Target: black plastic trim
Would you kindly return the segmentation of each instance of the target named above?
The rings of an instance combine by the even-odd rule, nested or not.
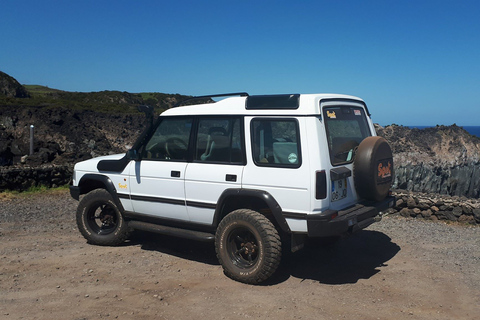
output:
[[[111,195],[115,203],[119,209],[120,209],[123,213],[124,209],[119,199],[119,196],[115,187],[113,183],[109,177],[104,175],[98,174],[84,174],[78,184],[79,191],[80,191],[78,195],[85,194],[91,190],[85,185],[90,181],[94,181],[100,183]]]
[[[212,233],[205,232],[186,229],[146,222],[136,220],[132,220],[128,222],[128,226],[132,228],[161,234],[194,240],[198,241],[202,241],[211,242],[215,240],[215,235]]]
[[[138,201],[153,202],[170,204],[177,205],[181,205],[185,206],[186,204],[185,200],[182,200],[174,199],[157,197],[147,196],[131,195],[130,198],[133,201]]]
[[[80,196],[80,188],[77,186],[70,186],[69,188],[71,197],[76,200],[78,201]]]
[[[126,153],[125,156],[120,159],[114,160],[108,159],[104,160],[100,160],[97,165],[97,169],[100,171],[117,172],[122,172],[130,162],[130,158],[129,158]]]
[[[129,199],[130,201],[130,196],[129,194],[117,193],[118,198],[121,199]]]
[[[327,210],[318,214],[307,215],[307,221],[308,235],[311,237],[323,237],[341,235],[345,233],[351,233],[362,229],[375,222],[375,218],[380,212],[392,207],[395,201],[395,197],[389,196],[382,201],[373,203],[364,204],[358,204],[354,207],[339,211],[333,210]]]
[[[296,213],[288,212],[284,212],[282,213],[283,217],[293,219],[305,220],[306,219],[308,214],[304,213]]]
[[[211,209],[216,209],[216,204],[207,203],[191,201],[186,201],[186,205],[190,207],[204,208]]]
[[[349,169],[343,166],[341,167],[336,167],[330,170],[330,177],[332,181],[335,181],[344,179],[349,177],[352,175],[352,171]]]
[[[141,221],[149,223],[158,225],[167,226],[189,230],[208,232],[214,232],[215,230],[211,225],[195,223],[188,221],[162,217],[148,215],[127,211],[125,214],[126,219],[130,221],[131,220]]]
[[[230,189],[226,189],[219,198],[217,204],[214,216],[213,223],[215,227],[219,224],[221,219],[223,218],[222,214],[222,210],[226,204],[227,197],[233,197],[237,198],[246,197],[250,197],[257,198],[262,200],[266,203],[273,215],[277,223],[284,232],[291,233],[290,229],[283,214],[281,207],[271,194],[263,190],[249,189],[236,189],[232,188]]]

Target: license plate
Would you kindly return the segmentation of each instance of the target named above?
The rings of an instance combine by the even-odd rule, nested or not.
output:
[[[337,201],[342,199],[346,197],[347,195],[347,179],[339,179],[341,180],[332,181],[332,201]]]

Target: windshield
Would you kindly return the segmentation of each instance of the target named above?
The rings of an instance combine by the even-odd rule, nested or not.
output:
[[[364,109],[360,107],[344,106],[323,107],[323,115],[329,147],[330,157],[332,165],[338,165],[352,162],[354,158],[355,152],[357,147],[363,139],[371,135]]]

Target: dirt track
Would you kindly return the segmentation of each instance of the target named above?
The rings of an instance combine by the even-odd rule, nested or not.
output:
[[[69,198],[66,191],[8,199],[0,199],[0,319],[251,319],[477,319],[480,312],[480,228],[410,220],[394,217],[389,217],[365,230],[330,247],[309,248],[287,257],[278,274],[272,281],[262,286],[252,286],[235,282],[225,277],[216,259],[213,245],[150,234],[135,235],[131,241],[120,247],[98,247],[87,244],[75,227],[74,214],[77,202]]]

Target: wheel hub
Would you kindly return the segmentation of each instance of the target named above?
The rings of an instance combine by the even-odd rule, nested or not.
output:
[[[256,245],[253,243],[251,242],[241,243],[242,251],[246,254],[254,254],[256,251]]]

